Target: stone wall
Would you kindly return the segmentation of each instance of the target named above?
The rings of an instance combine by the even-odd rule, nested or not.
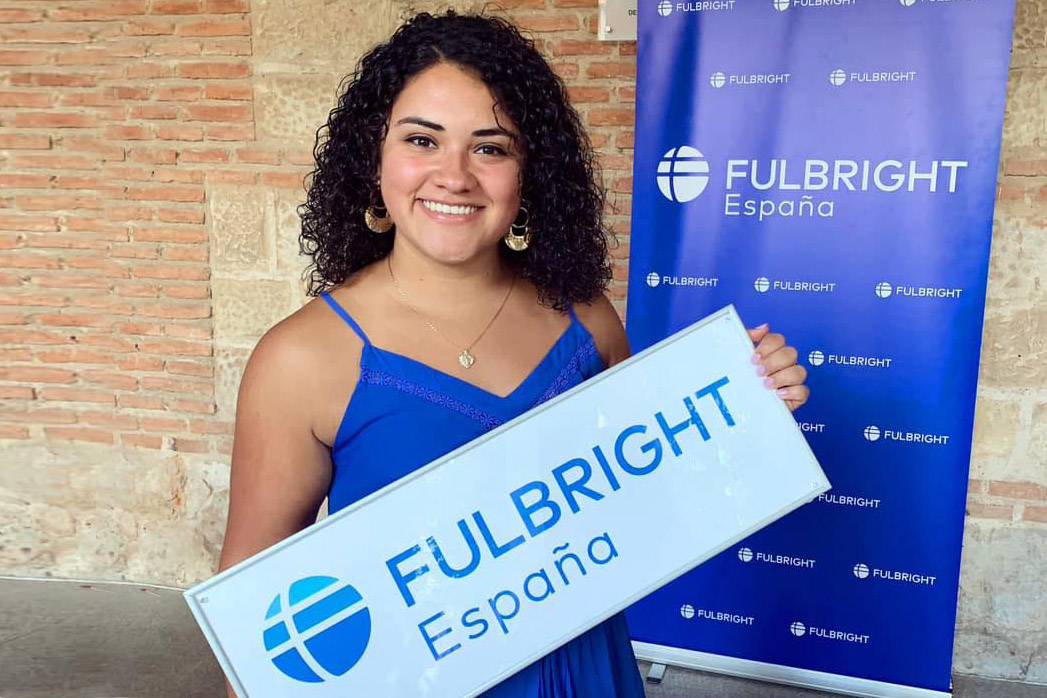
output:
[[[0,574],[138,580],[187,585],[211,575],[221,545],[237,384],[251,348],[265,329],[304,302],[295,208],[303,199],[315,131],[333,105],[339,81],[365,49],[389,34],[406,14],[448,3],[299,0],[22,0],[0,10],[0,446]],[[1038,0],[1019,0],[987,308],[957,636],[957,671],[1047,683],[1047,430],[1047,305],[1043,280],[1047,258],[1047,9]],[[595,41],[596,0],[503,0],[499,6],[533,35],[566,82],[600,153],[609,195],[608,220],[621,236],[611,297],[624,311],[636,44]]]

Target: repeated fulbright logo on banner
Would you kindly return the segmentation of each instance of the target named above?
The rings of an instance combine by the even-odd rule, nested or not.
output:
[[[980,340],[1013,13],[1013,0],[660,0],[640,3],[636,140],[627,328],[634,349],[642,349],[723,303],[734,303],[749,326],[768,322],[798,347],[813,398],[795,417],[836,488],[630,609],[629,623],[643,655],[665,660],[683,650],[702,653],[702,667],[715,655],[750,661],[753,675],[770,677],[758,667],[783,664],[818,686],[820,674],[837,674],[878,695],[944,695],[950,690],[952,647]]]

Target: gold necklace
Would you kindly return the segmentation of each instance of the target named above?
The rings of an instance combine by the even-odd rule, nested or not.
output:
[[[472,343],[462,349],[458,357],[458,362],[464,369],[468,369],[475,364],[475,356],[469,352],[483,337],[503,310],[515,286],[516,277],[515,272],[510,286],[500,306],[485,327]],[[438,327],[411,303],[406,293],[400,286],[396,280],[391,267],[390,256],[386,256],[387,266],[391,281],[405,305],[423,320],[431,330],[453,346],[458,347],[459,345],[442,332]]]

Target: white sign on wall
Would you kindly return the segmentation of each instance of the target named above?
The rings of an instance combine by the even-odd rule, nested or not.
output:
[[[599,40],[618,41],[636,41],[638,34],[637,0],[600,0],[600,22],[598,36]]]
[[[791,415],[774,391],[764,387],[751,362],[752,344],[733,308],[727,308],[338,513],[186,592],[188,603],[241,698],[420,695],[435,698],[460,698],[476,695],[753,532],[828,490],[828,484]]]

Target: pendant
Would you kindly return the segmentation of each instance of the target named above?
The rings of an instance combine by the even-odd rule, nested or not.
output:
[[[458,361],[461,366],[466,369],[470,368],[475,362],[475,358],[469,353],[468,349],[464,349],[458,358]]]

